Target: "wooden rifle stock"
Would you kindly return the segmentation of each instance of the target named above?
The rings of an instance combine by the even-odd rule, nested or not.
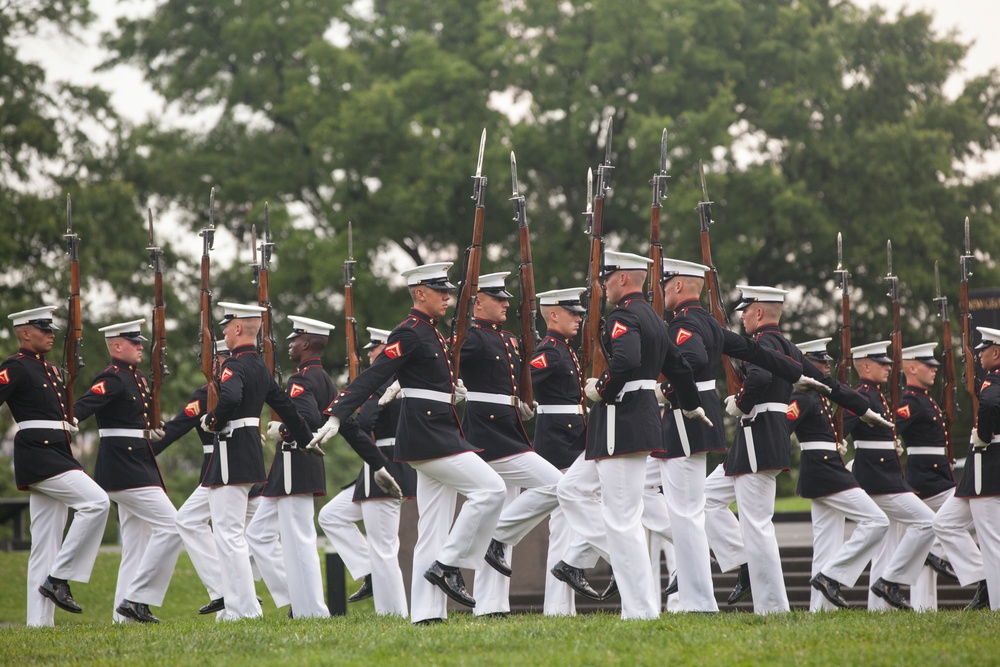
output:
[[[163,280],[161,262],[163,251],[154,244],[152,212],[148,208],[148,218],[150,245],[147,249],[150,254],[150,267],[154,272],[154,306],[152,314],[151,377],[152,381],[151,400],[149,423],[150,428],[157,429],[161,427],[162,419],[160,401],[161,390],[164,379],[169,373],[166,363],[167,346],[165,324],[165,306]]]
[[[597,179],[597,190],[593,200],[592,209],[589,200],[587,213],[591,240],[588,274],[588,302],[581,351],[581,370],[589,377],[600,378],[606,370],[608,365],[607,353],[603,341],[604,318],[603,313],[606,300],[602,274],[604,262],[604,207],[612,169],[611,159],[613,122],[610,117],[608,120],[604,162],[598,166]],[[592,182],[591,172],[588,171],[588,200]]]
[[[979,407],[976,374],[976,355],[972,342],[972,317],[969,299],[969,278],[972,274],[971,267],[972,256],[971,252],[969,228],[969,218],[966,216],[964,231],[964,253],[960,258],[961,279],[960,286],[960,314],[962,330],[962,343],[964,362],[964,379],[967,393],[969,394],[972,407],[972,414],[973,428],[977,426]]]
[[[72,231],[72,209],[70,195],[67,194],[67,231],[64,237],[67,244],[67,253],[70,258],[70,293],[67,312],[67,329],[64,341],[64,354],[63,363],[66,398],[66,417],[71,424],[74,419],[74,387],[80,368],[85,367],[81,351],[83,340],[80,292],[81,288],[81,280],[79,262],[79,236]]]
[[[203,242],[203,250],[200,269],[200,348],[199,363],[207,384],[206,412],[212,412],[218,404],[219,394],[219,384],[215,372],[214,355],[215,339],[213,330],[212,309],[212,296],[210,288],[210,269],[211,265],[210,252],[214,246],[214,213],[215,189],[212,187],[211,193],[209,217],[209,226],[200,232]]]
[[[650,181],[652,188],[652,201],[650,211],[649,236],[649,257],[652,263],[648,278],[650,303],[657,316],[662,319],[664,314],[664,301],[663,286],[661,282],[663,253],[661,241],[661,200],[666,198],[666,182],[669,177],[666,173],[667,145],[667,132],[664,128],[661,138],[660,170],[654,174]]]
[[[269,222],[269,204],[265,202],[264,238],[260,246],[260,262],[256,261],[256,228],[252,225],[252,237],[255,279],[258,287],[258,306],[262,307],[260,336],[262,356],[267,367],[276,383],[281,387],[283,383],[280,368],[277,358],[277,350],[273,332],[271,304],[269,298],[269,269],[270,259],[274,244],[272,243]],[[272,421],[281,421],[273,407],[270,411]]]
[[[478,293],[478,286],[485,216],[485,193],[488,179],[482,175],[482,164],[485,145],[486,133],[484,128],[481,139],[476,173],[473,178],[474,188],[472,198],[476,203],[476,208],[472,242],[465,254],[465,271],[452,324],[452,370],[455,382],[459,382],[460,376],[461,349],[469,327],[473,303]]]
[[[519,305],[518,310],[521,327],[521,339],[522,359],[517,390],[519,398],[531,407],[535,402],[529,362],[533,358],[537,339],[536,323],[535,322],[537,309],[535,293],[535,285],[531,252],[530,230],[527,223],[524,196],[520,195],[515,156],[512,151],[511,156],[512,184],[513,194],[511,199],[514,210],[514,220],[518,223],[519,235],[520,263],[518,272],[519,282]]]
[[[898,289],[898,278],[892,273],[892,254],[891,241],[887,241],[888,273],[886,278],[888,286],[888,295],[891,299],[892,309],[893,327],[890,339],[892,350],[892,364],[889,378],[891,419],[894,419],[900,403],[902,362],[902,338],[900,305]]]
[[[353,258],[353,236],[352,223],[348,222],[348,257],[344,264],[345,330],[348,367],[348,382],[354,381],[360,371],[360,355],[358,349],[357,326],[354,310],[353,283],[355,281],[354,268],[355,262]]]
[[[939,305],[939,315],[942,320],[943,352],[945,379],[942,389],[942,406],[946,421],[946,452],[949,463],[954,460],[954,456],[952,439],[957,409],[957,379],[952,335],[947,297],[941,294],[939,269],[938,262],[935,262],[935,279],[936,295],[935,300]]]
[[[838,286],[842,291],[840,333],[841,352],[837,372],[837,381],[844,385],[848,385],[850,368],[852,362],[851,349],[850,302],[849,286],[850,282],[850,274],[843,265],[842,235],[838,232],[837,241],[837,268],[834,273],[837,278]],[[845,437],[843,408],[838,408],[834,420],[835,435],[839,444]]]

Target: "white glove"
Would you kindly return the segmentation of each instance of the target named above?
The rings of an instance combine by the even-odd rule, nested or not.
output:
[[[894,438],[894,445],[895,451],[898,456],[902,455],[904,451],[903,443],[900,438]]]
[[[537,407],[537,402],[534,402],[530,405],[519,398],[517,400],[517,409],[522,421],[527,421],[533,418],[535,415],[534,407]]]
[[[313,434],[313,438],[306,446],[307,449],[320,446],[332,438],[338,433],[340,425],[340,419],[334,416],[329,416],[327,422],[321,426],[317,432]]]
[[[71,422],[66,422],[67,430],[70,436],[74,436],[78,434],[80,430],[78,424],[79,424],[78,420],[75,416]]]
[[[157,442],[161,440],[165,435],[165,430],[158,428],[154,429],[149,429],[147,432],[147,440],[150,442]]]
[[[991,444],[980,439],[978,435],[978,431],[973,430],[970,438],[970,444],[979,449],[986,449]]]
[[[216,433],[220,431],[215,431],[211,429],[207,426],[207,422],[208,414],[204,414],[200,419],[200,424],[203,431],[210,433]]]
[[[585,386],[585,396],[595,403],[601,401],[601,397],[597,390],[597,384],[599,380],[596,378],[587,378]]]
[[[728,395],[725,400],[725,411],[730,415],[738,418],[742,418],[748,416],[737,406],[735,395]]]
[[[454,389],[454,393],[455,405],[467,399],[468,391],[466,388],[462,379],[459,379],[456,383]]]
[[[402,491],[396,481],[386,469],[383,467],[374,472],[374,480],[377,486],[383,491],[398,499],[402,499]]]
[[[323,449],[317,444],[308,444],[303,450],[304,452],[320,457],[324,457],[325,453]]]
[[[714,426],[713,422],[708,418],[703,408],[699,407],[693,410],[682,410],[682,413],[685,418],[702,422],[704,424],[710,428]]]
[[[390,385],[379,399],[377,404],[380,406],[386,405],[399,397],[401,390],[400,383],[396,380]]]
[[[669,403],[663,390],[658,386],[655,392],[658,405],[666,405]]]
[[[802,374],[793,384],[794,389],[797,391],[804,392],[815,391],[824,395],[828,395],[831,393],[831,389],[823,383]]]
[[[269,422],[267,429],[267,438],[274,440],[280,440],[280,427],[282,426],[282,422],[275,420]]]
[[[894,424],[886,420],[880,415],[869,408],[865,414],[860,417],[861,421],[872,426],[882,426],[888,428],[894,428]]]
[[[837,443],[837,450],[841,457],[846,456],[847,452],[847,440],[845,439]]]

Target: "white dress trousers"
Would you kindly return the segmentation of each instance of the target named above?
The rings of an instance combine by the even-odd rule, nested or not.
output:
[[[861,488],[853,488],[811,500],[811,509],[813,529],[813,557],[811,574],[815,576],[821,572],[847,588],[853,587],[864,569],[880,547],[889,528],[889,520],[870,497]],[[810,611],[833,610],[837,608],[817,590],[811,589]],[[851,536],[845,543],[845,522],[849,518],[857,524]]]
[[[890,520],[890,527],[880,549],[873,558],[869,580],[873,583],[880,577],[890,582],[912,586],[916,581],[934,540],[932,525],[935,513],[914,493],[881,494],[870,496]],[[869,590],[869,610],[887,610],[894,609]]]
[[[603,514],[608,551],[613,572],[618,573],[616,577],[622,602],[621,619],[653,620],[659,617],[658,591],[654,583],[650,565],[649,548],[644,529],[641,522],[647,465],[645,453],[596,460],[596,466],[599,477],[603,504]]]
[[[71,470],[33,484],[29,488],[29,509],[31,544],[27,574],[27,626],[54,626],[55,604],[37,591],[49,575],[62,579],[86,583],[89,579],[103,536],[110,505],[106,492],[81,470]],[[64,537],[69,507],[75,510],[73,522]]]
[[[208,495],[213,531],[221,567],[223,596],[225,600],[225,610],[216,617],[220,621],[233,620],[262,616],[262,611],[255,592],[254,579],[246,537],[246,516],[248,508],[248,495],[252,484],[240,484],[208,488]]]
[[[506,496],[506,486],[498,474],[474,452],[463,453],[431,460],[409,462],[417,473],[418,536],[414,549],[411,588],[411,620],[415,623],[426,619],[447,617],[447,598],[443,592],[424,578],[425,571],[437,560],[443,565],[478,570],[485,565],[484,556],[494,533]],[[458,492],[465,496],[466,500],[459,515],[454,517]]]
[[[986,579],[983,558],[980,548],[971,534],[975,529],[969,498],[958,498],[953,496],[937,511],[933,524],[934,533],[942,546],[946,557],[952,565],[962,586],[968,586]]]
[[[161,606],[183,544],[176,528],[176,511],[162,487],[144,487],[140,488],[108,492],[108,497],[118,505],[121,540],[121,559],[113,604],[112,614],[114,622],[130,622],[128,618],[117,613],[116,608],[123,600],[155,606]]]
[[[320,510],[319,523],[335,552],[340,555],[352,578],[357,581],[370,574],[372,578],[373,597],[376,614],[389,615],[407,616],[408,611],[404,580],[398,560],[400,511],[403,501],[392,498],[384,498],[353,502],[354,486],[343,490]],[[367,535],[363,535],[356,524],[363,521]]]
[[[719,464],[705,480],[705,504],[706,532],[710,546],[722,572],[730,572],[748,561],[738,519],[728,507],[737,500],[732,478],[726,477],[723,465]]]
[[[601,484],[595,461],[586,459],[582,453],[575,462],[565,472],[557,487],[557,493],[559,504],[571,529],[579,538],[577,545],[563,559],[569,565],[582,568],[593,567],[597,561],[596,556],[604,559],[609,562],[607,534],[603,519],[603,505],[601,495]],[[639,480],[636,486],[641,490],[643,485]],[[590,545],[588,550],[583,544]]]
[[[672,611],[695,612],[718,612],[711,571],[709,547],[705,524],[706,453],[702,452],[685,457],[657,460],[671,520],[678,587],[677,603],[668,608]]]
[[[936,611],[938,607],[937,585],[938,581],[938,574],[929,566],[925,565],[919,572],[916,582],[912,585],[910,593],[910,601],[912,608],[916,611]],[[925,504],[936,513],[944,504],[948,500],[954,496],[955,488],[950,488],[929,498],[922,499]],[[931,548],[931,552],[938,556],[946,559],[943,548],[936,538]]]

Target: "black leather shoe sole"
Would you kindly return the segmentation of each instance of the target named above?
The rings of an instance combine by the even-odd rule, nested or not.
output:
[[[74,613],[79,614],[83,613],[82,608],[77,605],[60,600],[54,591],[42,585],[38,589],[39,593],[50,600],[59,608],[70,613]]]
[[[444,578],[429,570],[424,573],[424,578],[442,590],[449,598],[458,603],[470,607],[474,607],[476,603],[474,599],[470,597],[452,589],[446,582]]]
[[[219,598],[211,601],[199,609],[198,614],[204,615],[216,613],[225,609],[225,605],[224,598]]]
[[[571,587],[577,593],[586,598],[597,601],[601,601],[601,594],[592,589],[590,590],[583,588],[561,569],[557,567],[553,567],[550,571],[555,578]]]
[[[839,608],[849,608],[849,603],[842,596],[836,595],[829,589],[824,580],[820,580],[818,576],[810,580],[810,585],[817,590],[832,604]]]

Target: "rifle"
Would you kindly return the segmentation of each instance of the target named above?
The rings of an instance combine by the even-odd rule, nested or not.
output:
[[[661,281],[663,252],[660,238],[661,226],[661,201],[667,198],[666,189],[668,176],[666,172],[667,155],[668,149],[667,131],[664,127],[662,134],[659,171],[654,173],[650,181],[653,193],[650,212],[649,235],[649,258],[653,261],[649,277],[649,300],[654,311],[662,320],[664,309],[664,297]]]
[[[207,384],[206,412],[214,410],[218,402],[219,396],[219,386],[215,373],[214,359],[215,351],[215,340],[212,319],[212,297],[210,289],[210,252],[214,247],[214,217],[215,189],[213,186],[210,197],[209,226],[200,232],[203,242],[203,251],[201,261],[200,288],[200,326],[199,339],[200,343],[199,364]]]
[[[64,352],[62,365],[65,379],[66,405],[66,416],[69,423],[73,423],[74,385],[80,369],[85,366],[81,352],[83,340],[80,293],[79,245],[80,237],[72,231],[72,210],[70,194],[67,194],[66,209],[67,232],[62,236],[66,240],[71,266],[71,288],[68,300],[67,329],[64,340]]]
[[[942,296],[938,262],[935,260],[935,280],[936,296],[934,300],[939,303],[939,315],[942,319],[943,353],[945,372],[945,381],[943,387],[942,402],[949,432],[954,428],[954,423],[957,406],[957,383],[953,343],[948,308],[947,296]],[[953,460],[953,446],[950,436],[946,441],[945,445],[949,462]]]
[[[709,267],[705,274],[706,287],[708,299],[712,316],[721,326],[726,327],[727,323],[724,304],[722,300],[718,271],[713,262],[711,252],[709,225],[714,223],[711,216],[711,208],[712,202],[708,196],[704,172],[703,163],[699,160],[699,171],[703,197],[697,206],[700,220],[700,236],[702,256],[702,264]],[[736,395],[742,387],[742,378],[727,355],[722,355],[721,361],[725,371],[728,395]]]
[[[841,347],[840,361],[837,371],[837,380],[842,384],[848,384],[849,369],[851,362],[850,304],[849,288],[850,274],[842,264],[842,236],[838,231],[837,242],[837,267],[835,273],[838,288],[842,290],[840,331]],[[844,416],[843,409],[839,408],[836,413],[835,420],[835,432],[838,444],[844,439]]]
[[[892,273],[892,256],[891,239],[887,243],[887,256],[888,272],[886,278],[888,289],[887,296],[891,298],[892,306],[893,328],[890,336],[892,351],[892,364],[889,378],[890,388],[890,405],[893,420],[899,407],[901,383],[902,359],[901,353],[902,347],[902,340],[900,306],[898,290],[898,278]]]
[[[588,170],[588,232],[591,239],[590,256],[588,272],[588,302],[581,347],[581,371],[589,377],[600,377],[607,368],[607,352],[602,341],[604,325],[603,313],[606,302],[602,276],[604,261],[604,239],[603,222],[606,193],[609,188],[610,173],[613,169],[611,162],[613,119],[609,117],[607,127],[605,161],[597,167],[597,191],[593,198],[593,209],[589,203],[592,193],[592,172]]]
[[[354,381],[360,371],[360,355],[358,350],[357,329],[357,324],[354,313],[353,284],[355,280],[354,269],[356,263],[353,258],[353,238],[352,223],[348,221],[348,257],[344,264],[345,327],[347,351],[348,373],[348,382]]]
[[[151,363],[152,385],[149,427],[155,429],[160,428],[161,422],[160,396],[164,378],[170,374],[166,364],[166,357],[167,347],[165,325],[165,308],[161,259],[164,251],[155,244],[151,209],[147,209],[148,213],[148,219],[150,266],[154,273],[154,306],[152,314],[152,330]]]
[[[485,127],[481,136],[476,172],[473,178],[474,185],[472,198],[476,203],[476,208],[472,242],[466,251],[464,263],[464,274],[454,315],[451,323],[452,339],[452,371],[456,383],[460,378],[460,370],[461,350],[468,328],[474,300],[477,296],[485,213],[485,193],[488,179],[482,173],[482,166],[486,136]]]
[[[519,280],[519,304],[518,311],[521,327],[522,364],[520,370],[518,394],[521,400],[530,406],[534,403],[533,388],[529,362],[533,357],[537,342],[535,286],[531,253],[530,234],[526,218],[525,199],[519,192],[516,159],[512,150],[511,155],[512,194],[511,200],[514,210],[514,219],[518,224],[519,231],[520,261],[518,274]]]
[[[254,280],[258,288],[258,305],[264,309],[261,314],[262,321],[259,335],[261,343],[261,352],[265,363],[272,376],[280,387],[283,383],[280,366],[277,359],[277,349],[273,333],[271,304],[269,300],[269,264],[274,244],[271,239],[269,220],[269,206],[265,201],[264,224],[264,237],[259,248],[260,252],[259,263],[257,259],[257,241],[255,224],[251,228]],[[271,413],[272,420],[281,420],[272,408]]]
[[[976,426],[978,418],[978,398],[976,376],[976,356],[972,343],[972,318],[969,300],[968,286],[969,278],[972,274],[971,265],[973,258],[971,252],[969,218],[966,216],[964,226],[964,254],[960,256],[961,281],[960,286],[960,315],[962,327],[962,343],[964,363],[964,381],[971,401],[973,426]]]

